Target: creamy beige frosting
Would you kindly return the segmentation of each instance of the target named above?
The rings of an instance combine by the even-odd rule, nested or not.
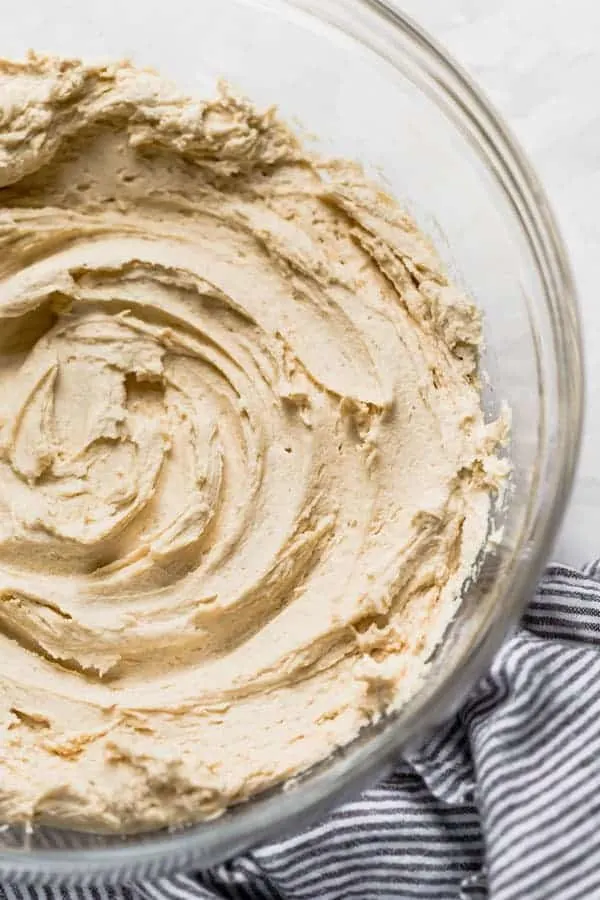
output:
[[[44,820],[80,828],[137,831],[209,816],[316,763],[416,690],[487,536],[491,495],[504,474],[495,452],[503,427],[484,424],[477,375],[480,317],[476,307],[451,285],[435,252],[408,216],[352,163],[314,159],[276,117],[223,90],[211,102],[190,101],[154,74],[124,64],[102,67],[32,56],[25,64],[0,62],[0,821]]]

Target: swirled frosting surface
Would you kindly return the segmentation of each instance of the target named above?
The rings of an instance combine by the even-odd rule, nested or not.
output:
[[[33,56],[24,63],[0,63],[0,821],[43,820],[86,829],[141,830],[207,817],[315,764],[417,688],[486,538],[491,494],[503,477],[495,451],[502,427],[484,424],[477,374],[480,318],[477,308],[450,284],[435,252],[407,215],[353,164],[310,156],[272,110],[261,111],[224,89],[209,102],[189,100],[155,74],[121,64],[105,67]]]

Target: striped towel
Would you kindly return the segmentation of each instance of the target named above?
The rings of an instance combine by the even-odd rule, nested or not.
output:
[[[600,898],[600,565],[599,561],[581,572],[562,566],[549,567],[517,633],[499,651],[492,666],[453,721],[417,749],[405,754],[391,776],[334,812],[328,819],[295,837],[265,846],[207,872],[193,872],[119,887],[69,888],[0,884],[0,900],[314,900],[413,898],[455,900],[567,900]]]

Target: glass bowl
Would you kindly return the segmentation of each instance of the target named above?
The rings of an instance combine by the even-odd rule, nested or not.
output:
[[[173,831],[134,836],[114,836],[0,826],[0,876],[31,881],[153,878],[173,870],[212,865],[249,847],[301,828],[381,774],[404,747],[451,714],[518,618],[549,552],[566,503],[576,462],[582,415],[582,367],[578,318],[572,280],[563,246],[540,185],[509,133],[471,82],[433,41],[385,0],[190,0],[105,0],[100,4],[70,0],[21,0],[3,21],[0,51],[6,57],[21,57],[29,50],[98,59],[132,57],[138,64],[155,66],[195,96],[211,95],[221,75],[260,105],[278,104],[283,117],[318,137],[320,151],[356,159],[410,210],[436,243],[451,271],[484,310],[486,345],[482,367],[487,375],[484,403],[491,417],[504,401],[512,408],[512,479],[501,540],[487,556],[476,580],[466,587],[461,607],[434,659],[427,683],[407,706],[364,732],[349,746],[293,782],[231,809],[218,820]]]

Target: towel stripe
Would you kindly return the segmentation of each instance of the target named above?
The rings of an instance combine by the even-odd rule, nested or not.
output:
[[[410,750],[386,779],[312,828],[207,871],[164,877],[156,866],[144,879],[115,887],[93,880],[27,885],[12,881],[0,882],[0,900],[315,900],[392,900],[587,900],[600,896],[600,582],[599,559],[580,572],[564,565],[550,565],[523,619],[522,628],[499,651],[488,675],[483,678],[454,719],[418,748]],[[48,847],[69,847],[69,834],[49,832]],[[10,833],[0,837],[10,847]]]

